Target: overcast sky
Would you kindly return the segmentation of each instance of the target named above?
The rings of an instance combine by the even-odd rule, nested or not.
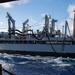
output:
[[[72,33],[73,21],[73,14],[74,14],[73,10],[75,10],[75,0],[18,0],[20,1],[6,3],[0,4],[0,31],[3,30],[8,27],[6,15],[6,12],[9,12],[13,18],[14,20],[15,18],[16,23],[16,27],[18,28],[22,27],[22,23],[27,19],[29,19],[29,24],[33,30],[34,28],[37,29],[41,29],[41,28],[44,24],[44,15],[46,14],[51,15],[51,18],[54,18],[58,20],[58,22],[56,24],[56,29],[61,29],[64,24],[65,24],[65,20],[68,20],[69,26],[71,30]]]

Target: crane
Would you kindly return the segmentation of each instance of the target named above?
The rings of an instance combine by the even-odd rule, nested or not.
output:
[[[29,19],[28,19],[24,22],[23,23],[23,34],[25,31],[25,25],[28,23]]]

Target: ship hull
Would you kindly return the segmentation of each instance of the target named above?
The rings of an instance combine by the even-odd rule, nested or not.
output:
[[[0,54],[1,53],[14,54],[29,55],[36,56],[47,56],[60,57],[66,57],[75,58],[75,53],[61,53],[49,52],[41,52],[29,51],[22,51],[10,50],[0,50]]]
[[[53,45],[51,46],[50,44],[0,44],[0,51],[1,53],[9,53],[9,54],[24,54],[24,55],[41,55],[41,56],[55,56],[56,57],[62,56],[62,57],[72,57],[72,58],[75,58],[75,45],[65,45],[63,46],[63,45]],[[52,47],[53,46],[53,48]],[[54,50],[53,49],[54,48]],[[54,51],[54,50],[56,50]]]

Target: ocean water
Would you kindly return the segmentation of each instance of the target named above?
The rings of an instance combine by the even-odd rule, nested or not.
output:
[[[10,55],[5,53],[4,54],[0,54],[0,64],[2,64],[2,67],[9,71],[10,72],[11,72],[16,75],[75,75],[75,59],[73,58],[71,58],[67,57],[69,58],[57,57],[59,58],[53,57],[49,57],[51,56],[47,57],[36,56],[24,55],[26,56],[22,55],[12,55],[14,54]],[[3,75],[10,75],[8,74],[7,73],[3,71]]]

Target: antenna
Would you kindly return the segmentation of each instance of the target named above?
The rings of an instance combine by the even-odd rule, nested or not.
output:
[[[74,14],[74,19],[73,30],[73,37],[75,40],[75,10],[73,10]]]

